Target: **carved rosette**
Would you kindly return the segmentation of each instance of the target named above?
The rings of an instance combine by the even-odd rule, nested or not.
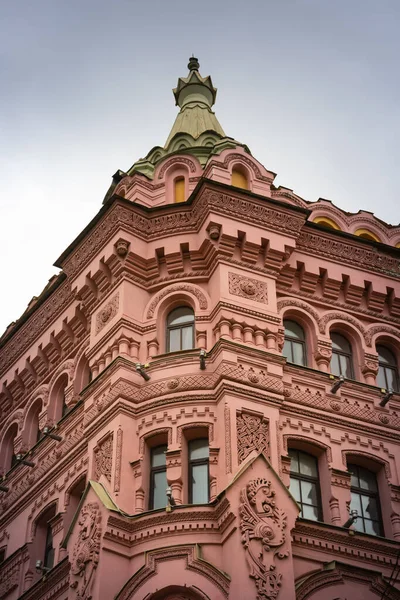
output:
[[[101,515],[98,503],[89,503],[83,507],[78,522],[78,538],[74,547],[71,564],[71,579],[73,580],[70,586],[75,592],[74,596],[76,600],[90,600],[92,596],[91,592],[94,582],[95,573],[99,560],[101,533]]]
[[[99,312],[96,317],[96,329],[95,333],[98,334],[112,319],[117,313],[119,306],[119,293],[117,293]]]
[[[237,414],[236,422],[237,430],[237,445],[238,459],[239,465],[254,449],[258,452],[263,452],[269,457],[269,425],[268,420],[263,417],[263,415],[258,415],[242,412]]]
[[[229,272],[229,292],[234,295],[246,298],[258,302],[266,304],[268,303],[268,288],[266,283],[255,279]]]
[[[271,488],[271,482],[264,478],[258,478],[250,481],[241,491],[239,512],[240,518],[241,541],[245,549],[250,571],[249,576],[254,580],[257,593],[256,600],[277,600],[282,580],[282,574],[278,572],[274,559],[282,559],[288,557],[289,553],[281,548],[285,542],[286,538],[285,532],[287,517],[284,511],[276,507],[275,493]]]

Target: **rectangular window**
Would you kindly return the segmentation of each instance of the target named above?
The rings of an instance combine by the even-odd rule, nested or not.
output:
[[[304,452],[291,448],[288,452],[291,458],[290,479],[290,491],[293,496],[300,507],[301,511],[300,516],[306,519],[318,521],[322,521],[322,509],[321,504],[317,458]]]
[[[209,448],[208,439],[196,439],[189,442],[189,503],[194,504],[203,504],[209,502]]]
[[[375,473],[357,465],[349,464],[348,469],[351,474],[351,501],[350,510],[357,510],[358,517],[354,524],[354,528],[359,531],[374,535],[382,536],[383,532],[378,489]]]
[[[166,466],[166,457],[167,445],[161,445],[151,449],[150,482],[150,487],[149,508],[150,510],[154,509],[165,508],[167,501],[166,491],[167,487]]]
[[[50,524],[48,524],[47,527],[46,537],[45,550],[43,566],[50,569],[54,566],[54,555],[53,540],[52,529]]]

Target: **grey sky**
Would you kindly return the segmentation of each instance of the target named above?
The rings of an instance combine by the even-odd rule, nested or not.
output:
[[[0,254],[2,280],[0,331],[22,314],[32,296],[38,295],[56,269],[51,265],[99,209],[116,168],[127,169],[154,146],[164,144],[177,112],[171,90],[179,76],[186,76],[188,57],[193,53],[199,58],[202,75],[210,74],[219,91],[215,111],[226,133],[249,146],[254,156],[278,175],[275,183],[287,186],[306,199],[328,198],[346,211],[369,210],[393,225],[399,223],[398,181],[400,122],[399,96],[400,8],[399,0],[252,0],[154,1],[145,3],[134,0],[18,0],[11,2],[0,0]]]

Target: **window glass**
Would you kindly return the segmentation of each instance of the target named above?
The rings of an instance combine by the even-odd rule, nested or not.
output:
[[[197,465],[193,465],[191,472],[192,478],[191,484],[192,486],[192,504],[207,503],[208,501],[208,464],[199,464]]]
[[[162,445],[152,449],[151,454],[151,466],[154,467],[165,466],[166,464],[166,457],[165,453],[167,450],[167,445]]]
[[[379,368],[377,379],[377,385],[382,388],[389,389],[391,388],[396,391],[398,390],[398,372],[396,359],[390,350],[383,346],[377,346],[376,349],[378,354]]]
[[[379,500],[378,488],[375,473],[357,465],[349,464],[348,469],[351,474],[351,499],[350,510],[357,510],[358,517],[354,524],[355,530],[367,533],[371,535],[383,535],[383,530]]]
[[[194,314],[192,308],[183,306],[173,310],[167,317],[167,352],[171,352],[190,349],[194,347]]]
[[[331,372],[333,375],[340,376],[347,378],[353,378],[354,374],[353,367],[351,345],[343,336],[332,331],[330,335],[332,343]]]
[[[321,503],[318,470],[318,463],[316,457],[295,449],[290,449],[288,452],[291,458],[290,479],[290,491],[300,507],[301,511],[300,516],[304,518],[315,520],[322,520],[322,508]]]
[[[306,366],[306,353],[304,332],[300,325],[293,321],[288,320],[284,320],[285,336],[283,351],[283,356],[285,356],[289,362],[303,366]]]
[[[209,445],[207,437],[205,438],[192,440],[189,444],[188,452],[189,456],[189,502],[194,504],[207,503],[209,500]]]
[[[167,502],[167,498],[166,493],[167,485],[166,470],[161,471],[153,472],[153,499],[152,508],[157,509],[165,507]]]
[[[47,528],[46,540],[45,549],[44,561],[43,562],[44,567],[50,568],[50,570],[53,566],[54,562],[54,554],[53,541],[52,530],[50,525],[48,525]]]

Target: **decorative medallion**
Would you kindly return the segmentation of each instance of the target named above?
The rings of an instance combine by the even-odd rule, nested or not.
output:
[[[118,310],[119,306],[119,293],[117,293],[103,308],[96,316],[96,334],[100,332],[103,328],[116,314]]]
[[[268,420],[263,417],[263,415],[259,415],[243,412],[237,414],[236,424],[237,426],[237,445],[238,459],[239,465],[254,449],[258,452],[263,452],[269,457],[269,425]]]
[[[234,295],[254,300],[254,301],[267,304],[268,302],[268,295],[267,291],[268,287],[266,283],[261,281],[233,273],[229,271],[229,292]]]

